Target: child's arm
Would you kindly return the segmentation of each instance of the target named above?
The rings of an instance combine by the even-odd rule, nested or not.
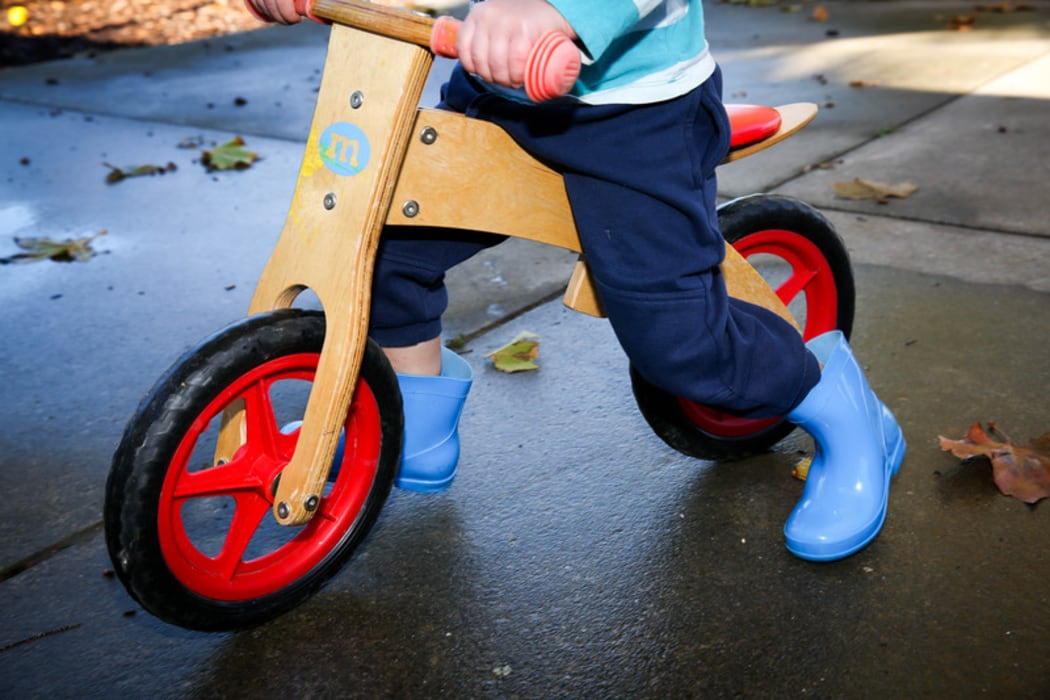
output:
[[[523,86],[526,62],[533,45],[546,34],[557,30],[575,39],[576,34],[573,28],[553,6],[545,0],[487,0],[472,8],[460,31],[457,45],[460,60],[466,70],[489,82],[514,88]]]

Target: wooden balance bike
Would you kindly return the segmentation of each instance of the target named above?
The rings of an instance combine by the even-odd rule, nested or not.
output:
[[[531,158],[497,127],[450,112],[417,108],[433,56],[429,48],[435,21],[430,17],[355,0],[315,0],[310,11],[333,25],[316,111],[287,221],[255,291],[248,317],[219,331],[182,357],[159,379],[130,420],[114,458],[106,488],[105,529],[108,549],[120,580],[147,611],[173,624],[199,630],[228,630],[260,624],[302,603],[345,564],[372,527],[391,488],[400,460],[403,418],[397,379],[380,349],[367,338],[372,266],[385,225],[464,229],[506,234],[582,252],[560,175]],[[765,306],[792,322],[806,338],[837,328],[849,334],[853,316],[853,280],[847,253],[826,219],[805,204],[781,196],[753,195],[729,202],[719,209],[719,224],[728,243],[724,273],[731,295]],[[747,421],[676,397],[632,376],[637,404],[655,432],[675,449],[702,459],[730,459],[769,448],[794,427],[782,419]],[[815,117],[815,105],[797,104],[776,108],[733,108],[734,146],[727,161],[741,159],[787,138]],[[602,315],[582,257],[567,287],[564,303],[578,311]],[[292,307],[307,288],[316,294],[324,311]],[[460,197],[472,192],[468,207]]]

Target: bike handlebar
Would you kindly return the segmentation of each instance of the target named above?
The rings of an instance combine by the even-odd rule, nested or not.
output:
[[[397,9],[358,0],[295,0],[295,11],[301,16],[322,22],[334,21],[424,46],[428,46],[436,55],[458,59],[457,42],[461,22],[447,15],[436,20]],[[568,94],[577,80],[582,64],[580,51],[568,36],[560,32],[550,32],[540,38],[532,48],[526,61],[524,85],[527,96],[535,102],[545,101]],[[261,21],[274,21],[259,12],[250,0],[244,0],[247,9]]]
[[[536,103],[567,95],[577,80],[582,64],[580,51],[565,33],[553,31],[542,36],[531,49],[526,62],[524,85],[527,96]],[[430,47],[435,54],[450,58],[458,58],[457,41],[461,22],[451,17],[443,16],[436,19],[431,36]]]

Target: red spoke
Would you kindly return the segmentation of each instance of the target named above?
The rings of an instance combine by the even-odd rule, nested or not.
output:
[[[277,438],[278,428],[275,414],[269,392],[269,382],[259,381],[251,385],[244,395],[245,407],[245,417],[247,428],[247,441],[255,454],[275,455],[277,448]]]
[[[243,560],[244,553],[263,520],[270,512],[270,504],[267,500],[256,495],[244,494],[236,498],[236,509],[222,550],[215,558],[219,570],[226,580],[233,580]]]
[[[247,470],[242,461],[238,461],[195,472],[183,474],[179,479],[173,495],[175,499],[185,499],[228,495],[246,492],[256,492],[264,486],[261,479]]]
[[[793,274],[783,283],[777,288],[776,292],[778,296],[785,305],[790,302],[810,284],[817,275],[816,271],[804,268],[800,266],[792,268]]]

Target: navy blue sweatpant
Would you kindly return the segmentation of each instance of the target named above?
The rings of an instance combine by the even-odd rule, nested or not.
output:
[[[498,124],[535,157],[562,172],[581,242],[601,299],[614,330],[633,366],[650,382],[674,394],[747,416],[783,415],[796,406],[819,379],[819,366],[794,329],[772,312],[728,297],[719,267],[724,255],[724,242],[717,225],[715,168],[728,150],[729,122],[721,102],[721,73],[684,97],[650,105],[525,105],[485,91],[458,66],[443,92],[442,107]],[[382,346],[407,346],[439,336],[441,315],[447,304],[443,273],[449,268],[503,239],[499,236],[455,231],[422,231],[405,228],[385,231],[375,272],[370,334]]]

